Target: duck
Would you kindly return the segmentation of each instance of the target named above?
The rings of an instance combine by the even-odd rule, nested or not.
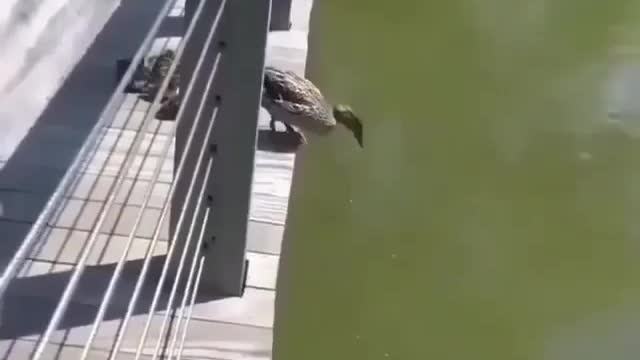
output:
[[[287,132],[300,134],[303,143],[307,142],[304,133],[324,136],[330,133],[340,124],[351,132],[360,146],[364,148],[363,139],[363,126],[360,119],[348,105],[340,104],[333,106],[328,102],[316,85],[309,80],[289,70],[281,70],[271,66],[266,66],[264,70],[263,92],[261,104],[271,116],[270,125],[271,132],[276,132],[276,122],[282,122]]]
[[[162,53],[157,56],[148,58],[148,62],[153,64],[150,66],[145,66],[145,84],[143,88],[141,98],[146,101],[152,102],[160,88],[164,79],[168,73],[169,69],[175,58],[175,52],[170,49],[165,49]],[[174,72],[161,101],[163,105],[169,100],[177,97],[179,86],[179,71],[174,71]]]
[[[364,147],[363,138],[363,125],[350,106],[342,104],[332,106],[314,83],[290,70],[281,70],[272,66],[265,66],[264,71],[261,105],[270,114],[271,118],[269,125],[272,133],[277,133],[276,123],[281,122],[285,127],[287,132],[297,135],[303,144],[307,143],[304,133],[324,136],[330,133],[340,124],[350,131],[356,140],[360,147]],[[149,71],[146,95],[152,100],[175,56],[171,50],[167,50],[156,59],[153,66]],[[180,106],[180,98],[178,94],[179,75],[176,71],[158,110],[155,117],[161,120],[174,120]]]
[[[155,118],[162,121],[171,121],[176,119],[180,106],[180,98],[178,94],[173,94],[167,97],[161,104],[158,110],[156,111]]]

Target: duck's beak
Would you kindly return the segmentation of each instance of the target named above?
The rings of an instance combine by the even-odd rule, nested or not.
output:
[[[360,130],[358,132],[354,132],[354,135],[360,146],[361,148],[365,147],[363,145],[363,131],[361,125],[358,129]]]
[[[334,108],[334,117],[336,122],[340,123],[352,132],[358,143],[363,149],[363,126],[359,118],[353,114],[353,112],[345,110],[341,108]]]
[[[346,124],[352,132],[357,141],[361,148],[363,148],[363,127],[361,121],[356,117],[354,117]]]

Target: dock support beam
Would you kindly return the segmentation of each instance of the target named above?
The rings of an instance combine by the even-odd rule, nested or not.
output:
[[[201,291],[220,295],[239,296],[243,294],[246,275],[246,242],[257,135],[257,129],[267,37],[271,9],[270,1],[248,0],[244,1],[227,1],[218,32],[194,85],[193,96],[185,106],[184,118],[177,130],[175,158],[177,162],[185,147],[187,136],[194,123],[198,106],[217,53],[222,53],[210,95],[206,100],[201,123],[193,142],[185,169],[185,174],[177,185],[177,195],[172,204],[171,229],[172,237],[185,196],[191,176],[201,177],[206,181],[205,202],[211,209],[209,219],[205,225],[205,234],[202,246],[205,261],[201,283]],[[187,84],[191,79],[212,21],[200,21],[189,44],[185,47],[185,53],[180,67],[182,84]],[[213,157],[213,166],[210,178],[204,179],[204,165],[199,173],[193,173],[198,153],[203,147],[208,147]],[[217,0],[208,0],[203,16],[214,17],[221,2]],[[186,0],[185,23],[189,22],[200,0]],[[178,244],[185,244],[187,227],[183,226],[177,239]],[[201,213],[195,215],[193,204],[185,217],[190,220],[195,216],[201,222]],[[210,121],[214,121],[212,136],[204,138],[205,130]],[[175,251],[180,254],[185,246],[178,246]]]

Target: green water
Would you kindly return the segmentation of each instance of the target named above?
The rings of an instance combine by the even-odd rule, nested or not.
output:
[[[350,103],[365,121],[365,147],[362,151],[346,133],[313,141],[298,157],[286,235],[286,249],[277,307],[274,360],[381,359],[527,359],[536,360],[639,359],[640,344],[640,141],[619,124],[607,123],[602,90],[613,62],[611,52],[621,45],[636,45],[638,0],[513,1],[369,1],[317,0],[312,16],[308,74],[333,101]]]

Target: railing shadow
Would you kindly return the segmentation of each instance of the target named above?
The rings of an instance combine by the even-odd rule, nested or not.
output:
[[[122,0],[120,4],[39,117],[13,153],[0,170],[0,203],[4,208],[0,215],[24,212],[24,204],[3,204],[4,192],[18,192],[29,194],[28,217],[35,218],[42,210],[94,126],[116,87],[116,64],[118,59],[130,57],[138,49],[161,8],[156,0]],[[14,339],[31,334],[42,333],[49,321],[57,303],[71,275],[71,271],[67,271],[16,279],[12,282],[2,303],[0,333],[0,339]],[[88,266],[82,278],[78,291],[61,324],[62,329],[91,324],[112,272],[116,264]],[[17,221],[2,219],[0,230],[2,234],[0,264],[3,269],[28,233],[31,225],[30,221]],[[128,300],[133,290],[126,274],[138,274],[142,265],[142,259],[126,262],[122,289],[118,288],[118,294],[104,319],[122,318],[127,307],[117,301]],[[169,17],[160,30],[161,35],[180,36],[183,30],[182,17]],[[151,287],[164,261],[164,256],[152,258],[149,283]],[[146,312],[152,297],[147,293],[149,289],[145,287],[138,309]],[[20,72],[25,73],[36,64],[25,64]],[[39,55],[31,60],[44,59],[48,54],[35,51]],[[158,306],[166,306],[166,295]],[[217,297],[201,295],[209,301]],[[47,50],[53,45],[47,44]]]
[[[29,210],[37,214],[42,210],[94,126],[117,84],[115,80],[115,60],[132,55],[142,42],[160,8],[155,0],[123,0],[92,44],[65,81],[0,171],[0,190],[6,190],[37,194],[30,199]],[[20,244],[24,236],[3,237],[2,248],[3,254],[13,254]],[[22,210],[5,208],[5,214]],[[15,204],[19,208],[23,204]]]
[[[273,133],[269,130],[260,129],[258,132],[257,146],[258,150],[280,153],[294,153],[302,144],[299,137],[293,135],[285,132],[277,132]]]
[[[183,16],[168,16],[164,21],[158,32],[157,36],[161,38],[168,37],[180,37],[183,35],[185,27],[184,21],[185,21]]]
[[[115,81],[115,65],[117,60],[131,56],[142,42],[159,9],[156,0],[124,0],[63,84],[12,156],[0,171],[0,189],[37,193],[31,206],[34,213],[39,213],[57,187],[62,177],[95,124],[117,85]],[[0,339],[12,339],[43,333],[73,271],[63,271],[15,279],[10,286],[2,303],[0,331]],[[91,324],[95,318],[97,307],[103,296],[115,264],[87,266],[74,297],[58,329],[68,329]],[[142,260],[131,260],[126,263],[122,283],[105,317],[105,321],[123,318],[133,291],[136,276],[141,272]],[[261,130],[258,135],[258,149],[279,152],[292,152],[300,145],[299,139],[285,133],[272,134]],[[134,315],[148,312],[157,277],[164,262],[164,255],[152,258],[148,281]],[[28,232],[30,224],[25,224],[9,236],[3,236],[1,257],[10,257]],[[174,34],[182,24],[182,17],[177,19],[163,30],[162,34]],[[200,292],[196,303],[207,302],[220,298],[211,293]],[[165,291],[158,306],[165,309],[167,292]]]
[[[0,339],[16,339],[31,335],[42,334],[46,328],[61,296],[70,279],[72,271],[63,271],[15,279],[9,287],[7,295],[4,299],[1,313],[2,319],[0,326]],[[87,266],[64,318],[59,327],[60,330],[92,325],[116,264]],[[114,296],[103,321],[124,319],[129,301],[132,297],[137,279],[143,265],[143,259],[126,261],[117,291],[117,296]],[[133,315],[147,314],[152,301],[157,282],[166,258],[163,255],[152,257],[147,278]],[[166,309],[170,286],[173,282],[167,279],[156,309]],[[196,303],[207,302],[223,298],[206,291],[198,291]],[[184,281],[182,281],[171,309],[179,309]],[[46,288],[46,296],[36,296],[41,293]],[[25,309],[29,309],[29,316],[25,316]]]

